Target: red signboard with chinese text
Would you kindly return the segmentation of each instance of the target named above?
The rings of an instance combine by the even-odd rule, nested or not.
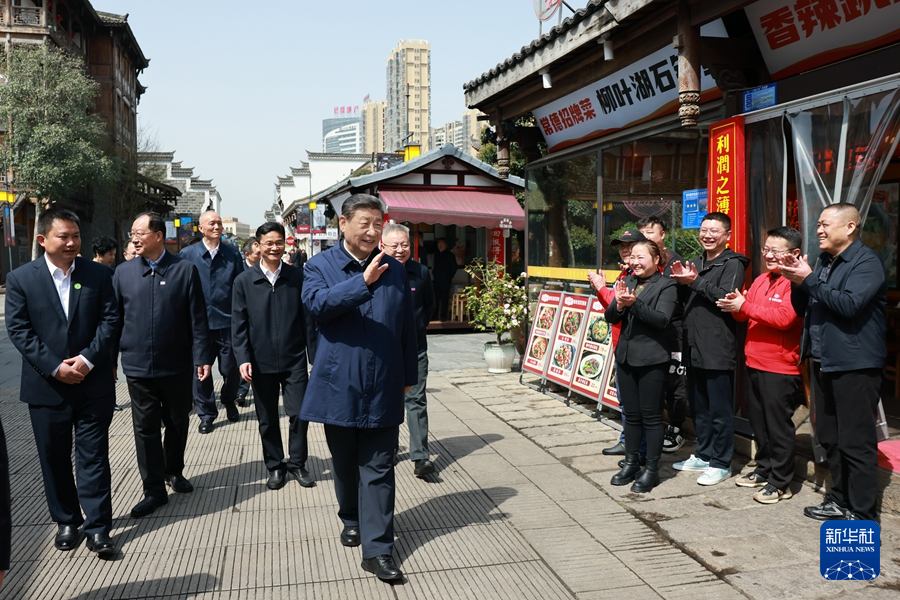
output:
[[[506,239],[503,235],[503,229],[498,228],[488,230],[488,262],[494,262],[505,267],[506,261],[505,251],[506,247]]]
[[[709,129],[709,165],[708,194],[709,212],[719,211],[726,214],[732,219],[732,237],[729,246],[737,252],[745,253],[748,245],[747,234],[748,230],[747,223],[748,218],[745,173],[744,119],[740,115],[711,125]]]
[[[543,377],[551,344],[551,340],[554,332],[559,310],[559,306],[562,300],[562,292],[545,290],[540,293],[538,304],[534,314],[536,315],[531,326],[531,333],[522,364],[522,369],[534,373]]]
[[[573,391],[596,400],[600,400],[611,367],[610,362],[615,360],[612,350],[612,338],[610,326],[605,320],[603,307],[599,300],[594,298],[587,316],[585,331],[575,365],[574,375],[570,386]],[[618,409],[618,403],[613,406]]]
[[[562,301],[558,321],[546,372],[546,379],[565,386],[569,387],[577,365],[578,350],[580,347],[587,320],[587,313],[593,296],[574,294],[565,294]]]

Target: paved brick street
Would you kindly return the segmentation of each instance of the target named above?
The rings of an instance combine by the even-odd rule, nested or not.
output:
[[[702,489],[687,472],[674,477],[670,458],[664,459],[663,483],[651,494],[641,497],[608,485],[616,460],[598,453],[618,432],[518,383],[518,374],[488,375],[479,351],[485,334],[429,337],[432,369],[428,387],[432,446],[439,472],[425,481],[412,477],[412,464],[405,459],[397,469],[396,557],[407,578],[402,585],[386,585],[360,569],[360,549],[341,547],[328,454],[321,425],[311,426],[311,466],[319,485],[305,490],[293,482],[280,491],[267,491],[253,407],[243,408],[240,423],[221,422],[211,435],[190,434],[186,475],[197,489],[190,495],[170,495],[170,503],[146,519],[131,519],[127,514],[140,495],[129,409],[115,415],[111,433],[115,540],[121,552],[115,561],[101,562],[83,546],[67,554],[53,549],[54,525],[49,521],[27,410],[17,399],[19,358],[4,335],[0,341],[0,409],[11,455],[13,499],[13,565],[0,598],[200,598],[204,599],[355,598],[747,598],[895,597],[898,587],[900,533],[895,516],[885,517],[881,576],[874,582],[825,582],[818,573],[818,523],[802,518],[802,506],[818,501],[816,491],[796,483],[795,498],[769,508],[754,503],[749,492],[730,483]],[[120,403],[129,401],[120,383]]]

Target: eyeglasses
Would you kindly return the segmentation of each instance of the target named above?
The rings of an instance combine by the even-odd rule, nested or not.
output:
[[[777,258],[782,256],[791,252],[791,250],[778,250],[770,248],[764,247],[761,250],[761,254],[764,256],[771,255]]]
[[[407,250],[411,247],[409,243],[399,243],[401,244],[385,245],[384,244],[384,248],[395,252],[398,248],[403,250]]]
[[[285,242],[283,241],[274,242],[270,241],[266,241],[260,245],[267,249],[278,248],[285,248]]]
[[[131,231],[129,236],[133,239],[138,238],[142,238],[152,233],[154,233],[150,231],[142,232]]]
[[[711,229],[702,228],[698,231],[700,235],[710,235],[716,237],[718,237],[725,233],[729,233],[727,232],[731,230],[727,230]]]

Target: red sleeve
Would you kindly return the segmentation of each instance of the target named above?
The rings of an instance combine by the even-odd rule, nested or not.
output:
[[[609,305],[614,298],[615,297],[615,293],[613,289],[605,287],[600,290],[596,290],[596,296],[600,301],[604,308],[608,308]]]
[[[755,290],[757,282],[755,282],[750,292],[757,292],[750,298],[742,305],[741,313],[748,318],[781,330],[788,330],[798,318],[791,304],[791,286],[789,281],[782,277],[775,287],[775,293],[779,295],[781,302],[772,302],[768,300],[765,294],[761,289]]]

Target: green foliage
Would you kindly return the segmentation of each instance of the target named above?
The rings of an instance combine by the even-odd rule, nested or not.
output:
[[[573,225],[569,233],[569,240],[574,249],[578,250],[582,248],[595,248],[596,240],[593,234],[585,227],[578,225]]]
[[[493,330],[497,336],[497,343],[504,343],[503,335],[514,328],[523,326],[526,320],[528,306],[527,291],[525,287],[523,274],[513,278],[506,272],[502,266],[495,262],[486,265],[478,259],[464,269],[475,280],[475,285],[467,286],[464,291],[467,301],[467,306],[472,316],[470,324],[480,331]]]
[[[15,45],[0,60],[0,69],[8,81],[0,87],[0,123],[10,128],[0,147],[0,161],[4,167],[13,169],[16,188],[39,199],[60,200],[93,184],[98,184],[114,179],[120,170],[118,160],[105,154],[102,146],[108,136],[103,121],[94,113],[94,98],[99,94],[99,85],[88,77],[80,60],[50,45],[31,47]]]
[[[613,231],[610,235],[609,239],[613,240],[621,236],[625,231],[630,230],[634,231],[637,230],[637,226],[635,222],[627,222],[619,228]]]

